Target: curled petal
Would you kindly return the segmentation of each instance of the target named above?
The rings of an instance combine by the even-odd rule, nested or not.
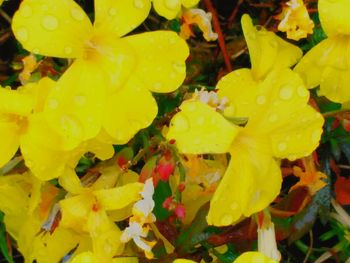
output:
[[[181,153],[195,154],[210,153],[224,153],[228,152],[231,145],[238,132],[238,128],[233,125],[212,108],[204,103],[193,101],[186,101],[180,107],[181,111],[175,115],[171,121],[169,130],[166,136],[168,140],[175,139],[177,146]]]
[[[278,164],[270,155],[265,153],[265,147],[251,139],[242,137],[236,139],[231,151],[231,160],[224,176],[211,201],[207,220],[209,224],[219,226],[225,226],[233,224],[243,216],[249,216],[267,207],[276,197],[279,193],[282,181],[281,173]]]
[[[166,31],[158,31],[154,32],[149,32],[126,37],[123,40],[133,47],[137,55],[137,59],[138,63],[133,73],[141,80],[145,87],[154,92],[164,93],[174,91],[181,85],[185,78],[186,74],[186,68],[185,61],[189,54],[189,50],[185,41],[174,32]]]
[[[13,19],[12,25],[12,29],[18,41],[22,44],[24,48],[34,53],[49,56],[67,58],[73,58],[82,57],[84,53],[84,47],[86,40],[88,40],[92,32],[92,26],[88,17],[78,4],[71,0],[63,0],[59,1],[53,0],[24,0],[21,4]]]
[[[125,0],[121,1],[109,0],[95,0],[95,16],[94,27],[98,30],[107,34],[116,35],[120,37],[128,33],[140,25],[147,17],[150,11],[151,7],[151,0]]]
[[[173,19],[180,13],[181,9],[181,0],[170,1],[168,0],[153,0],[153,4],[154,8],[158,14],[168,19],[169,20]]]
[[[322,27],[328,36],[334,36],[339,34],[346,35],[350,34],[349,11],[350,13],[350,2],[347,0],[340,0],[336,1],[330,0],[319,0],[318,5],[319,15]]]
[[[265,77],[268,72],[274,69],[280,69],[290,67],[296,63],[302,56],[302,52],[300,48],[289,43],[279,37],[272,32],[267,31],[266,29],[253,26],[252,19],[247,15],[243,15],[241,20],[243,32],[247,43],[250,55],[252,67],[252,73],[255,80],[259,80]]]

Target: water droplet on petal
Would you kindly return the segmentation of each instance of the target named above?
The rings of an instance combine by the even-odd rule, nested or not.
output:
[[[58,27],[58,21],[56,17],[51,15],[47,15],[43,17],[42,21],[42,25],[45,29],[49,31],[53,31],[57,29]]]
[[[162,84],[158,82],[159,83],[155,83],[153,86],[153,89],[157,91],[161,90],[162,86]]]
[[[188,130],[190,126],[189,123],[188,119],[184,116],[181,114],[177,114],[173,119],[172,124],[175,131],[180,132],[184,132]]]
[[[283,86],[280,90],[279,94],[280,98],[284,100],[288,100],[292,98],[293,94],[293,88],[289,86]]]
[[[239,207],[238,206],[237,202],[233,202],[230,204],[230,208],[233,210],[235,210]]]
[[[312,143],[317,143],[319,141],[321,132],[319,131],[321,130],[316,130],[312,133],[311,138]]]
[[[47,102],[47,104],[48,108],[52,109],[56,109],[57,108],[59,104],[57,100],[55,99],[49,99]]]
[[[109,13],[110,16],[115,16],[117,14],[117,10],[114,8],[110,8],[108,13]]]
[[[82,21],[84,19],[85,15],[83,11],[79,8],[73,8],[71,11],[71,15],[74,19],[78,21]]]
[[[277,145],[278,151],[283,152],[287,149],[287,144],[285,142],[281,142]]]
[[[221,219],[221,224],[226,226],[231,224],[233,221],[233,216],[229,214],[224,215]]]
[[[172,65],[174,70],[179,73],[184,73],[186,70],[185,63],[181,62],[174,62]]]
[[[259,95],[258,97],[257,95],[256,102],[258,105],[262,105],[266,103],[266,97],[263,95]]]
[[[72,53],[73,50],[72,49],[70,46],[66,46],[64,49],[64,53],[68,55]]]
[[[30,17],[32,14],[32,8],[28,5],[22,5],[20,11],[20,15],[22,15],[24,17]]]
[[[82,95],[78,95],[74,97],[74,103],[78,105],[78,106],[82,106],[85,105],[86,101],[86,97]]]
[[[199,125],[203,125],[205,120],[206,119],[202,116],[200,116],[196,121],[197,124]]]
[[[268,119],[270,122],[276,122],[278,120],[278,116],[275,114],[271,114]]]
[[[297,93],[299,96],[303,98],[308,96],[309,94],[309,93],[305,87],[303,86],[299,86],[297,89]]]
[[[19,41],[23,41],[24,42],[28,40],[28,30],[26,28],[22,27],[23,28],[18,29],[16,32],[17,37]]]
[[[144,1],[142,0],[134,0],[134,6],[137,8],[142,9],[145,5]]]
[[[40,50],[38,48],[34,48],[33,51],[34,54],[40,54]]]

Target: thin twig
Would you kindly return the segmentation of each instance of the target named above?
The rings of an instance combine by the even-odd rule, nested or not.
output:
[[[308,259],[312,252],[313,248],[313,233],[311,229],[309,232],[310,244],[309,249],[304,259],[303,263],[306,263]]]
[[[204,0],[204,3],[208,11],[211,12],[212,16],[212,20],[215,31],[218,35],[218,40],[219,46],[221,50],[224,60],[227,71],[230,72],[232,71],[232,66],[226,48],[224,36],[222,31],[220,25],[217,13],[214,7],[211,2],[211,0]]]
[[[238,12],[240,6],[243,2],[245,0],[238,0],[238,1],[233,11],[228,19],[227,26],[229,28],[231,27],[235,19]]]
[[[12,20],[10,16],[0,8],[0,14],[10,25],[12,22]]]

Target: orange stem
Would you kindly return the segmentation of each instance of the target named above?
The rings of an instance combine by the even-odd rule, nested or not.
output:
[[[218,34],[218,40],[219,46],[221,50],[223,56],[227,71],[230,72],[232,71],[232,66],[226,48],[224,36],[222,31],[220,25],[217,13],[215,9],[210,0],[204,0],[204,3],[208,11],[211,12],[212,16],[213,25],[216,33]]]

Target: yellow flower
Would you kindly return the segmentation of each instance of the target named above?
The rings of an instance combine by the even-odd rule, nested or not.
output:
[[[88,252],[84,252],[77,255],[69,262],[73,263],[99,263],[102,261],[101,260],[97,255],[90,251],[86,251]],[[138,258],[134,257],[118,257],[102,262],[111,263],[139,263]]]
[[[13,156],[16,152],[23,138],[26,134],[28,128],[29,116],[33,113],[41,111],[43,103],[48,93],[54,82],[47,78],[43,78],[38,84],[29,84],[16,90],[12,90],[8,88],[0,88],[0,133],[3,139],[2,148],[0,154],[0,167],[7,163]]]
[[[127,209],[129,205],[140,199],[140,192],[144,185],[140,183],[131,183],[123,186],[104,189],[87,188],[79,194],[65,199],[59,202],[61,208],[62,218],[60,225],[68,229],[71,229],[80,234],[88,233],[91,237],[93,250],[97,257],[104,262],[111,259],[113,256],[118,255],[123,252],[123,244],[119,241],[122,234],[121,230],[117,226],[111,219],[108,214],[109,212],[118,211],[123,214],[123,209]]]
[[[278,17],[281,21],[278,26],[278,30],[283,32],[287,32],[287,38],[295,40],[299,40],[302,38],[306,38],[308,34],[313,34],[314,23],[310,18],[307,9],[302,0],[291,0],[285,4],[288,6],[284,7],[283,8],[282,12]]]
[[[195,35],[192,31],[191,26],[195,23],[203,33],[203,37],[204,37],[206,41],[213,41],[217,39],[218,35],[212,31],[211,20],[212,20],[212,16],[210,12],[206,13],[204,10],[200,9],[190,9],[183,12],[182,17],[183,22],[182,23],[181,27],[180,36],[185,39],[187,39]]]
[[[181,153],[190,154],[217,153],[230,153],[231,159],[225,174],[212,198],[209,213],[207,219],[209,224],[221,226],[233,224],[243,216],[248,216],[263,209],[270,204],[279,193],[282,179],[279,164],[279,159],[286,158],[293,160],[308,155],[317,147],[322,131],[323,117],[307,104],[310,95],[305,88],[300,77],[289,69],[283,68],[283,64],[276,62],[277,66],[270,62],[261,65],[258,55],[264,56],[266,49],[276,53],[264,42],[268,42],[274,37],[267,32],[260,36],[261,32],[253,28],[254,39],[250,38],[251,46],[260,49],[253,53],[257,57],[251,61],[256,70],[242,69],[234,71],[221,79],[217,86],[219,97],[224,98],[228,101],[223,111],[224,117],[219,113],[216,107],[197,101],[185,101],[180,107],[181,111],[173,117],[167,136],[168,140],[174,139]],[[281,56],[292,56],[283,50],[279,50]],[[244,17],[243,22],[243,29],[247,24],[249,17]],[[266,76],[261,80],[256,82],[256,76]],[[264,37],[267,33],[271,37]]]
[[[319,94],[324,96],[333,101],[342,103],[350,100],[350,93],[348,88],[348,84],[350,79],[350,67],[348,62],[350,57],[349,51],[350,41],[350,21],[348,15],[350,11],[350,5],[349,1],[339,0],[340,1],[320,0],[318,4],[319,13],[321,24],[328,38],[322,41],[308,52],[298,64],[294,70],[301,75],[309,89],[314,88],[320,85],[320,90]]]
[[[183,6],[186,8],[190,8],[198,4],[199,0],[152,0],[154,8],[158,14],[170,20],[170,19],[174,19],[181,11],[181,7]]]
[[[24,257],[26,262],[31,262],[35,260],[40,263],[58,262],[78,244],[80,237],[72,231],[59,226],[51,233],[44,231],[45,223],[48,219],[49,212],[53,210],[53,206],[58,193],[58,189],[48,183],[42,183],[30,174],[26,173],[21,175],[17,174],[0,177],[0,209],[5,215],[4,221],[8,232],[17,242],[18,249]]]
[[[139,130],[148,126],[153,120],[157,113],[157,105],[150,92],[170,92],[176,89],[184,80],[186,71],[185,60],[188,55],[188,48],[185,42],[173,32],[158,31],[123,37],[142,23],[147,16],[151,7],[151,1],[136,1],[132,0],[120,1],[104,0],[95,2],[95,19],[93,26],[81,7],[72,0],[60,1],[48,0],[23,0],[13,19],[12,28],[16,37],[26,49],[34,53],[49,56],[77,59],[62,77],[60,84],[51,94],[46,108],[50,117],[47,117],[50,126],[63,136],[67,135],[71,136],[71,142],[66,147],[74,148],[83,140],[91,139],[99,133],[102,124],[104,131],[104,140],[118,144],[124,144]],[[70,88],[74,82],[74,89]]]

